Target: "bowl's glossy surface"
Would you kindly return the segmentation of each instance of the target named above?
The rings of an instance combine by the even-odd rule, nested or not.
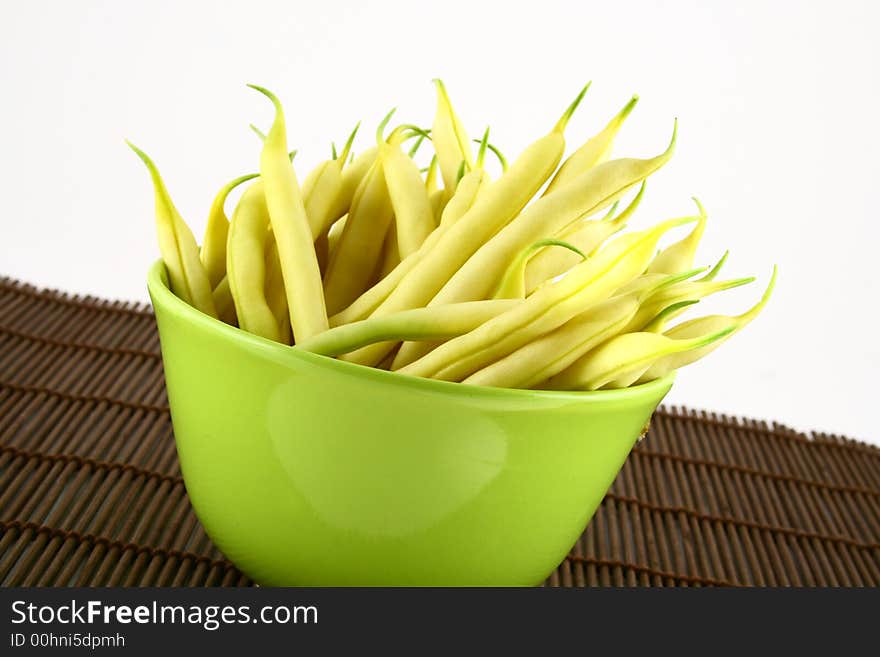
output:
[[[193,309],[173,295],[166,286],[164,266],[158,261],[149,272],[148,286],[157,318],[177,449],[189,497],[209,535],[232,562],[258,582],[269,585],[533,585],[541,582],[562,560],[588,522],[654,410],[672,385],[672,377],[625,390],[587,393],[508,390],[423,380],[350,364],[276,344],[228,326]]]

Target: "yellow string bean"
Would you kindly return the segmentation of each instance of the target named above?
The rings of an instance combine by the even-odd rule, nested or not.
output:
[[[234,179],[222,187],[214,198],[210,208],[203,241],[200,252],[200,257],[208,275],[212,288],[216,288],[226,273],[226,247],[229,224],[224,207],[228,196],[237,186],[258,176],[260,174],[249,174]]]
[[[265,88],[249,85],[270,99],[275,109],[275,118],[263,146],[260,159],[260,169],[265,188],[266,201],[281,263],[292,329],[295,341],[304,340],[329,328],[319,266],[313,244],[313,238],[298,182],[288,156],[285,119],[282,106],[277,97]]]
[[[174,205],[156,166],[146,153],[130,142],[126,142],[147,167],[154,186],[156,222],[160,252],[168,273],[171,290],[184,301],[204,313],[216,318],[217,314],[212,295],[212,287],[207,273],[201,261],[197,244],[192,232],[182,218]]]

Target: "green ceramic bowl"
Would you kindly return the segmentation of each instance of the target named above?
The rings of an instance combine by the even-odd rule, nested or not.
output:
[[[355,365],[285,347],[228,326],[193,309],[169,292],[163,263],[157,262],[149,271],[148,286],[157,319],[177,450],[189,497],[208,534],[228,558],[255,581],[267,585],[536,585],[551,573],[574,544],[613,481],[650,416],[672,385],[672,377],[620,391],[568,392],[508,390],[426,380]]]

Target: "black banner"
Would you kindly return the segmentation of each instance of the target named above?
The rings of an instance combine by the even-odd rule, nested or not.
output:
[[[443,649],[470,652],[479,646],[490,651],[531,646],[543,653],[570,643],[588,649],[611,643],[621,648],[705,650],[716,648],[767,649],[774,643],[789,653],[798,644],[835,651],[859,648],[860,637],[871,636],[880,602],[879,590],[793,590],[771,589],[735,590],[606,589],[602,590],[502,589],[21,589],[0,589],[3,624],[0,654],[9,655],[48,649],[120,651],[132,653],[185,650],[188,646],[202,650],[242,651],[274,646],[287,652],[308,649],[325,653],[341,647],[402,650],[414,655]]]

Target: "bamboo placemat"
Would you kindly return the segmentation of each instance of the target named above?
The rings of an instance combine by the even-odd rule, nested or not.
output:
[[[0,586],[149,585],[251,585],[250,581],[227,562],[205,534],[189,504],[178,466],[167,405],[158,339],[151,310],[143,305],[69,296],[0,277]],[[783,426],[667,407],[657,411],[646,439],[637,446],[583,536],[546,584],[553,586],[830,585],[880,585],[880,449],[833,435],[802,435]]]

